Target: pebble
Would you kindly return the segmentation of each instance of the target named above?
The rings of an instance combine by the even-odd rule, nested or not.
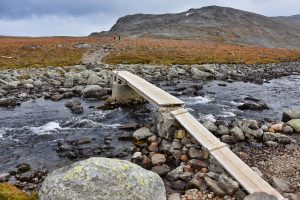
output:
[[[161,154],[156,154],[151,157],[151,161],[153,165],[160,165],[166,162],[166,158],[165,155]]]

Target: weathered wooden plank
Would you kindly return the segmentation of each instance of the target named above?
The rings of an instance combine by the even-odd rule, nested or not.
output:
[[[158,107],[163,107],[180,106],[184,105],[184,102],[161,89],[138,76],[126,71],[114,71],[117,77],[128,85],[140,95],[155,106]]]

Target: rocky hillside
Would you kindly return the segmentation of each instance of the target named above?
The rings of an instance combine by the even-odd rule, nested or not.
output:
[[[177,38],[184,39],[188,39],[193,38],[208,41],[227,43],[254,45],[258,46],[282,48],[293,48],[300,49],[300,25],[300,19],[299,15],[288,17],[268,17],[261,15],[231,8],[214,6],[210,6],[197,9],[191,9],[185,12],[174,14],[164,14],[160,15],[144,14],[140,14],[130,15],[120,18],[109,32],[91,33],[92,36],[112,34],[121,34],[126,36],[139,37]]]

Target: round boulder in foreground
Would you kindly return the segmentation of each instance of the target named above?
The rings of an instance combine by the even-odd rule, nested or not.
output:
[[[77,162],[69,166],[58,169],[49,174],[43,183],[39,193],[39,200],[85,200],[87,199],[92,200],[164,200],[166,199],[164,183],[158,175],[150,171],[148,171],[130,162],[122,160],[94,157],[83,161]]]

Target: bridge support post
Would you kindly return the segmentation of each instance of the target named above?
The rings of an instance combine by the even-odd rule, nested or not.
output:
[[[111,82],[112,92],[112,98],[119,102],[125,101],[136,100],[134,99],[139,99],[142,97],[131,88],[126,84],[121,82],[117,77],[117,76],[114,75],[112,78]]]

